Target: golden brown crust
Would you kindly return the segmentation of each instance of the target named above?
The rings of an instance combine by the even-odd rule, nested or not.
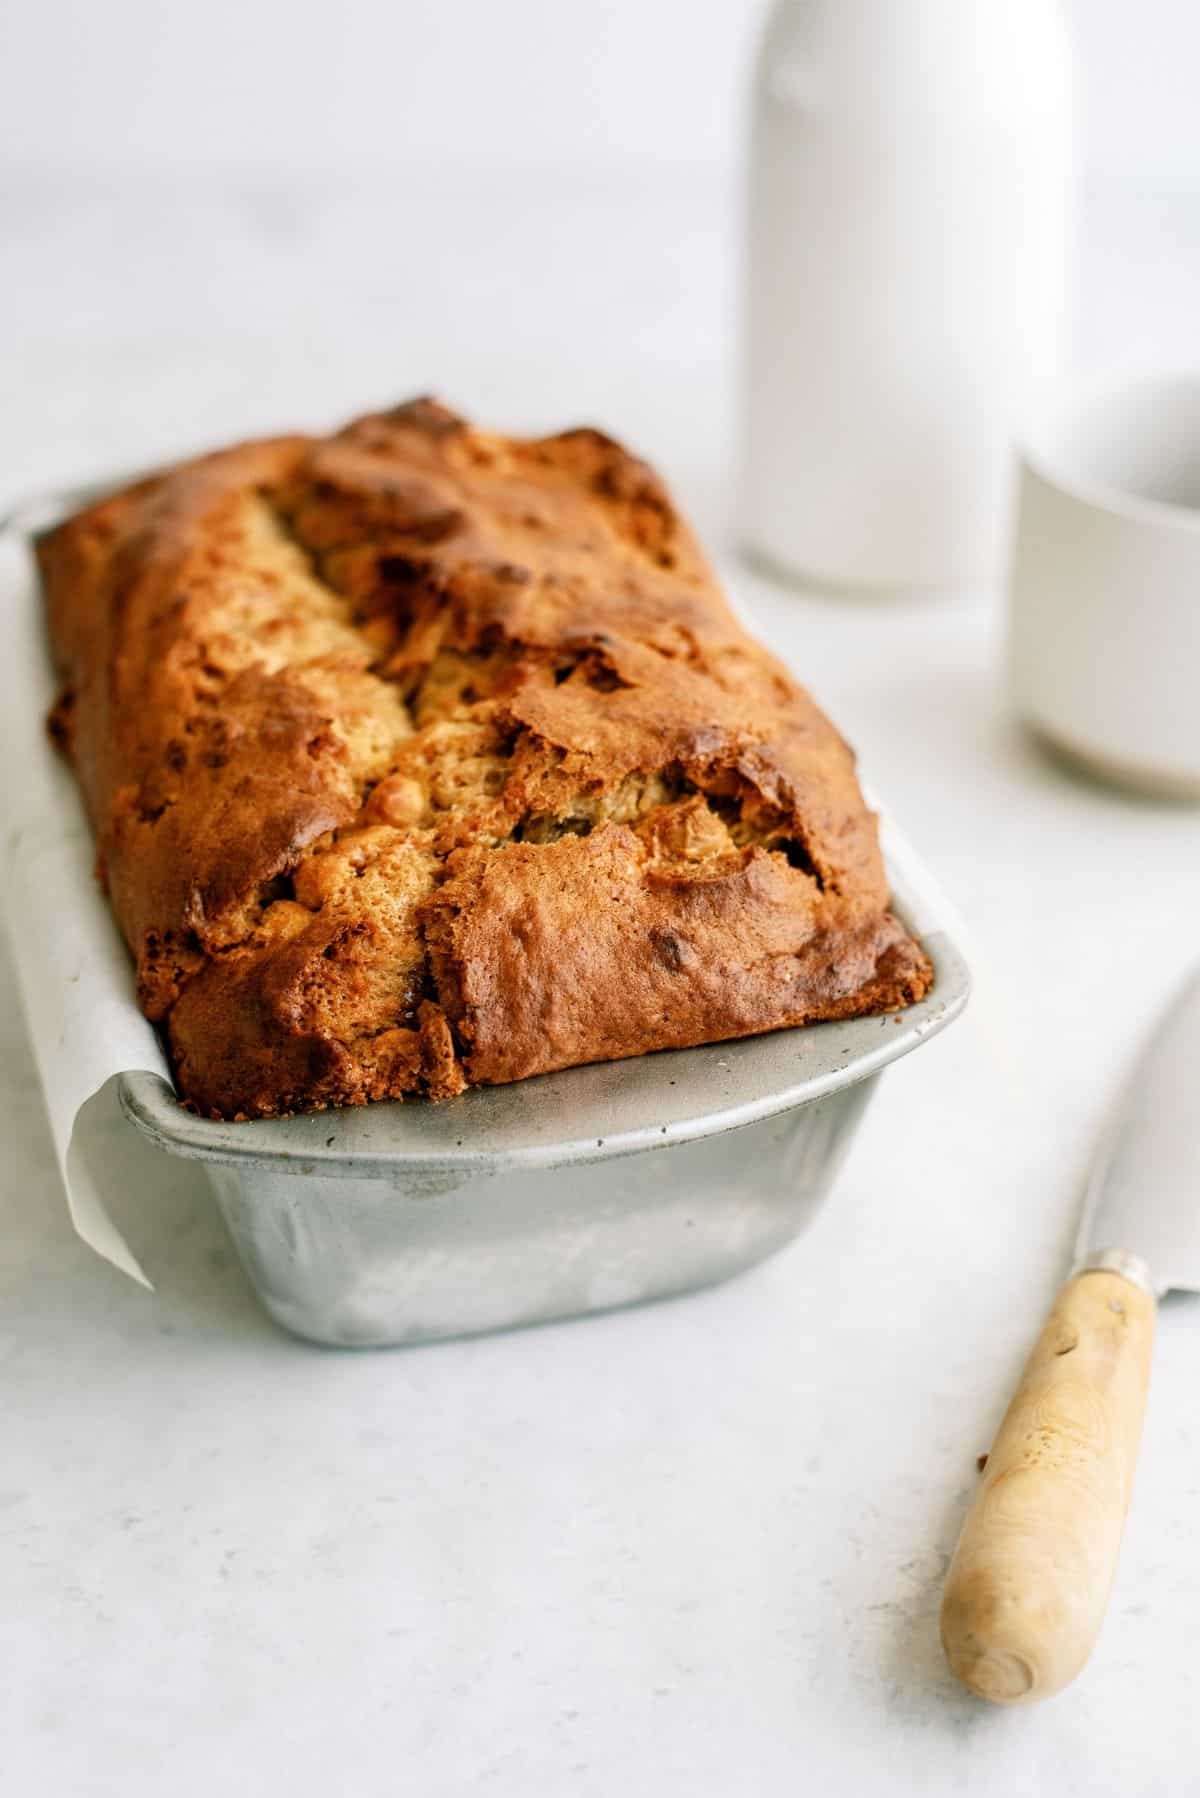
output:
[[[594,430],[523,442],[481,432],[431,401],[360,420],[329,439],[284,438],[235,448],[166,472],[84,511],[40,541],[39,554],[62,689],[52,725],[76,765],[97,837],[99,866],[137,964],[140,1003],[164,1027],[183,1096],[205,1114],[248,1116],[518,1079],[552,1069],[910,1003],[929,987],[929,962],[888,911],[884,870],[848,748],[806,694],[735,622],[694,541],[653,472]]]

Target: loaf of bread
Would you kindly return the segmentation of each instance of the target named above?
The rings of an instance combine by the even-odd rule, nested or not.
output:
[[[97,839],[99,872],[136,962],[138,1001],[164,1032],[182,1098],[203,1114],[237,1119],[418,1094],[438,1098],[571,1066],[899,1007],[923,996],[932,978],[927,958],[890,911],[874,818],[863,803],[849,748],[789,673],[741,630],[659,479],[614,442],[590,428],[532,441],[487,434],[430,400],[362,419],[329,438],[285,437],[233,448],[163,472],[77,514],[38,543],[60,694],[51,725],[76,767]]]

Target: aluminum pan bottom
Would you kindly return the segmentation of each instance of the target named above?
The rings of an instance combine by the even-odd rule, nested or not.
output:
[[[828,1190],[881,1070],[950,1022],[965,1005],[969,979],[961,956],[943,932],[924,938],[936,972],[930,997],[905,1012],[570,1070],[508,1086],[477,1090],[441,1104],[385,1104],[254,1123],[222,1124],[196,1118],[151,1074],[129,1074],[120,1085],[122,1106],[137,1128],[166,1151],[203,1160],[240,1258],[266,1310],[290,1332],[324,1344],[367,1347],[419,1342],[584,1314],[689,1290],[727,1277],[778,1249],[804,1228]]]
[[[700,1141],[557,1169],[513,1170],[472,1175],[423,1173],[395,1188],[377,1179],[324,1181],[214,1167],[209,1175],[236,1249],[265,1309],[282,1327],[310,1340],[339,1348],[395,1346],[574,1317],[689,1291],[727,1278],[780,1248],[807,1225],[827,1192],[877,1078],[873,1077],[821,1100]]]

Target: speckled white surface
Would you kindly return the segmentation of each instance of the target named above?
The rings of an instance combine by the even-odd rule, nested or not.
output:
[[[725,1794],[1176,1794],[1191,1789],[1200,1752],[1200,1676],[1192,1649],[1200,1557],[1199,1304],[1173,1300],[1163,1318],[1141,1474],[1110,1619],[1092,1667],[1074,1691],[1039,1712],[991,1714],[953,1689],[936,1646],[938,1587],[988,1437],[1065,1258],[1093,1134],[1132,1044],[1195,949],[1200,895],[1200,812],[1141,804],[1080,784],[1041,759],[1006,722],[994,682],[996,619],[992,605],[856,606],[785,595],[730,562],[738,600],[823,698],[967,918],[1001,989],[1018,1055],[1008,1081],[997,1075],[978,1016],[888,1074],[835,1196],[810,1236],[755,1273],[710,1294],[604,1320],[390,1355],[340,1357],[291,1343],[257,1313],[197,1174],[133,1142],[123,1224],[158,1285],[149,1297],[86,1253],[69,1234],[7,965],[0,1004],[0,1403],[0,1780],[7,1798],[207,1798],[214,1794],[725,1798]],[[263,185],[122,191],[14,183],[0,188],[6,250],[0,496],[247,430],[329,418],[430,385],[503,425],[541,427],[586,414],[626,434],[661,461],[718,551],[729,549],[728,261],[724,196],[665,174],[652,181],[478,186],[294,191]],[[1185,350],[1197,305],[1196,208],[1138,201],[1092,245],[1092,353]]]

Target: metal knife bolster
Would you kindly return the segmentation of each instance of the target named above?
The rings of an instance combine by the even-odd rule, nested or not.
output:
[[[1200,971],[1194,970],[1156,1025],[1115,1108],[1088,1185],[1077,1243],[1075,1272],[1098,1269],[1118,1273],[1157,1297],[1175,1286],[1200,1290]]]
[[[1121,1249],[1100,1249],[1086,1254],[1076,1262],[1072,1270],[1071,1277],[1090,1272],[1109,1272],[1117,1274],[1141,1288],[1152,1298],[1159,1297],[1148,1263],[1141,1257]]]

